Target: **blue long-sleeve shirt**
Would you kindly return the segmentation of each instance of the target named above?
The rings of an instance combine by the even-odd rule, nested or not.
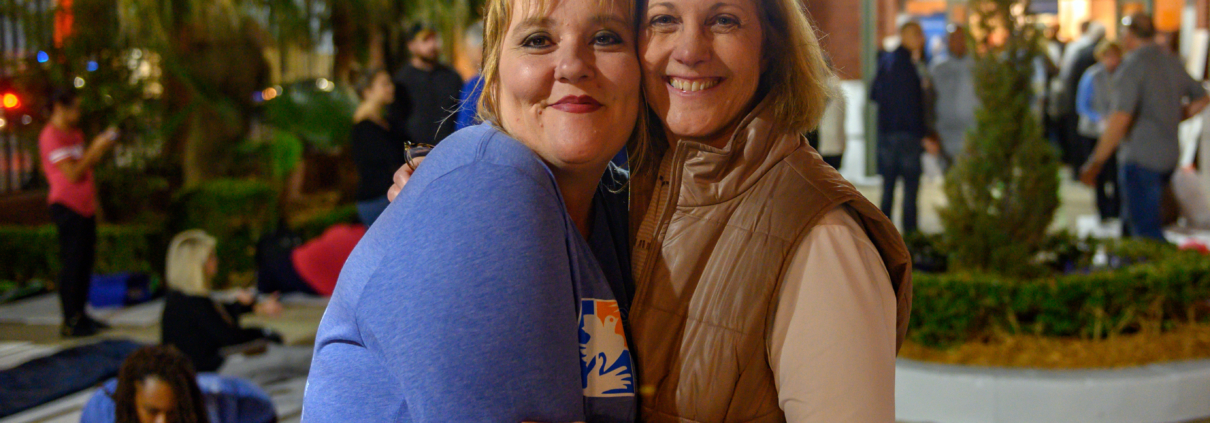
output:
[[[1076,108],[1079,115],[1085,117],[1094,123],[1099,123],[1102,119],[1101,113],[1093,107],[1093,100],[1095,93],[1094,84],[1095,72],[1085,72],[1079,81],[1078,85],[1076,101]]]
[[[465,83],[460,93],[460,106],[456,118],[455,125],[455,129],[458,130],[477,124],[477,110],[479,99],[482,93],[482,75],[476,75]]]
[[[400,195],[362,239],[346,263],[317,335],[314,357],[304,401],[303,421],[432,422],[630,422],[636,415],[633,368],[623,325],[628,305],[619,279],[628,274],[629,261],[616,242],[625,239],[625,225],[607,224],[624,213],[606,206],[598,189],[592,245],[580,235],[567,213],[552,174],[531,150],[486,124],[458,131],[435,148]]]
[[[1104,65],[1099,63],[1089,68],[1082,76],[1077,87],[1075,106],[1079,119],[1077,128],[1080,135],[1085,137],[1096,138],[1101,136],[1102,121],[1106,119],[1112,108],[1112,103],[1110,93],[1112,87],[1111,80],[1112,76]]]

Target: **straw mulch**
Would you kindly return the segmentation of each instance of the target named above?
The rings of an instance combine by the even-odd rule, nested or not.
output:
[[[985,342],[972,342],[944,350],[930,348],[907,340],[900,351],[900,357],[923,361],[950,364],[1002,367],[1056,369],[1114,368],[1136,366],[1162,362],[1210,358],[1210,323],[1196,324],[1184,324],[1167,331],[1145,330],[1135,334],[1121,335],[1101,340],[1090,340],[1074,338],[1059,338],[1028,335],[999,335]]]

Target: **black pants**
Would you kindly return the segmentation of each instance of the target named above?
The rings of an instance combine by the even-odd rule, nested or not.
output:
[[[258,263],[258,271],[257,290],[262,293],[279,293],[284,294],[294,292],[299,292],[311,295],[319,295],[297,272],[289,256],[277,256],[268,260],[264,260]]]
[[[50,214],[58,229],[62,270],[58,279],[58,289],[65,323],[78,318],[84,314],[95,257],[96,239],[96,224],[95,217],[85,217],[60,204],[51,204]]]
[[[1099,215],[1101,219],[1119,218],[1121,207],[1121,193],[1118,184],[1118,166],[1117,153],[1115,152],[1105,163],[1098,177],[1095,188],[1096,192],[1096,204]]]
[[[302,243],[300,237],[295,233],[287,229],[281,229],[266,235],[258,241],[256,254],[257,266],[257,289],[262,293],[281,293],[300,292],[312,295],[319,295],[314,289],[302,279],[295,268],[292,259],[292,252]]]
[[[878,169],[883,178],[883,189],[880,210],[890,218],[892,214],[895,188],[898,179],[904,179],[904,196],[902,204],[902,233],[907,234],[916,232],[918,227],[918,198],[919,186],[922,173],[921,157],[923,150],[920,137],[909,133],[893,133],[889,134],[880,134],[878,149]]]

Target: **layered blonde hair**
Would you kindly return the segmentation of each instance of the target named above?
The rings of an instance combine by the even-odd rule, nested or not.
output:
[[[828,82],[833,73],[826,62],[813,25],[803,5],[797,0],[755,0],[762,11],[761,18],[764,40],[762,48],[766,67],[762,75],[757,95],[764,95],[772,108],[775,118],[787,132],[802,133],[815,129],[821,119],[831,92]]]
[[[1101,40],[1095,48],[1094,55],[1097,60],[1101,60],[1109,51],[1113,51],[1120,59],[1123,55],[1123,48],[1118,42],[1110,40]]]
[[[208,295],[211,290],[210,282],[204,270],[205,264],[214,254],[217,243],[216,239],[199,229],[192,229],[180,233],[173,238],[168,249],[166,260],[166,277],[168,287],[184,294],[200,296]]]
[[[828,84],[834,74],[826,62],[813,25],[804,6],[797,0],[752,0],[758,6],[763,37],[762,46],[762,63],[764,67],[752,105],[765,101],[773,117],[785,133],[798,134],[807,132],[816,128],[834,91]],[[657,167],[659,158],[669,146],[657,116],[648,117],[651,132],[628,147],[632,171]],[[637,9],[645,9],[648,0],[638,0]]]
[[[501,130],[505,130],[499,117],[500,62],[507,32],[512,20],[519,12],[513,2],[532,2],[537,8],[531,12],[540,15],[549,14],[558,1],[595,1],[600,5],[610,5],[620,2],[629,9],[634,33],[636,61],[637,60],[638,20],[641,15],[637,9],[638,0],[488,0],[484,6],[483,33],[483,61],[481,75],[482,94],[479,100],[477,114],[480,121],[492,123]],[[648,132],[647,107],[643,100],[639,106],[637,119],[628,144],[645,143],[643,139]]]

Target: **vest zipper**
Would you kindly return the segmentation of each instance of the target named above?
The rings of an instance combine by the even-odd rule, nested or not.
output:
[[[648,295],[651,288],[650,283],[656,260],[656,256],[662,248],[663,239],[666,232],[666,225],[675,210],[675,205],[679,196],[680,181],[682,172],[678,172],[682,167],[686,150],[679,142],[670,159],[662,160],[654,192],[654,209],[650,205],[646,215],[654,213],[657,218],[653,220],[644,216],[636,241],[637,248],[642,250],[640,261],[634,263],[641,271],[635,275],[635,283],[637,288],[635,297],[632,301],[632,308]],[[644,227],[650,225],[650,231],[645,231]]]

